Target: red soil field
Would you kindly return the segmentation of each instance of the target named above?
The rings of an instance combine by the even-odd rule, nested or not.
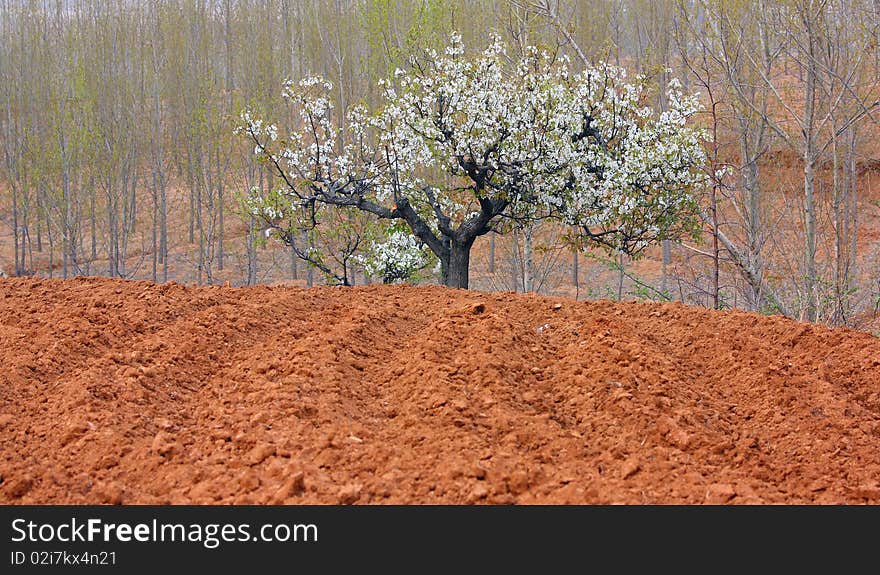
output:
[[[91,278],[64,280],[2,279],[0,288],[0,503],[229,504],[428,504],[880,503],[880,340],[868,334],[741,312],[717,312],[674,304],[584,302],[536,296],[403,286],[303,289],[292,287],[199,287]]]

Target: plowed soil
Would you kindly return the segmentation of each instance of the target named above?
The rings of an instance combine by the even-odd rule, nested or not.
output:
[[[303,289],[279,286],[246,288],[192,287],[88,278],[68,280],[0,279],[0,503],[172,503],[378,504],[385,503],[880,503],[880,340],[869,334],[738,312],[716,312],[674,304],[580,302],[536,296],[407,286]]]

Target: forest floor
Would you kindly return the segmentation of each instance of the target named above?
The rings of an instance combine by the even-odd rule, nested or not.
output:
[[[880,339],[869,334],[742,312],[718,312],[677,304],[586,302],[539,296],[402,286],[303,289],[285,286],[241,288],[189,286],[91,278],[0,280],[0,503],[28,504],[339,503],[554,503],[880,503]]]

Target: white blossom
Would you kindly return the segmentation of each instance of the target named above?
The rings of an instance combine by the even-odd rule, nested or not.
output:
[[[406,201],[435,235],[441,235],[442,215],[454,226],[479,220],[487,206],[503,206],[490,219],[512,214],[521,217],[554,216],[615,247],[634,252],[694,220],[697,209],[694,191],[706,185],[704,133],[687,125],[699,108],[698,97],[684,93],[680,82],[672,79],[666,87],[668,106],[662,113],[645,104],[644,76],[628,81],[626,70],[603,62],[573,74],[568,59],[531,46],[512,64],[500,39],[494,36],[485,50],[468,58],[460,34],[454,34],[443,54],[428,50],[419,65],[393,71],[394,81],[379,81],[383,105],[373,112],[359,104],[347,110],[347,129],[341,131],[331,92],[333,84],[315,75],[284,84],[283,95],[294,108],[299,129],[280,139],[275,124],[267,125],[249,110],[242,113],[242,129],[256,144],[255,155],[278,164],[290,185],[286,195],[294,207],[307,200],[369,209],[384,218],[398,217],[397,206]],[[397,230],[374,246],[363,263],[377,274],[393,260],[405,270],[420,263],[424,248],[415,236]],[[283,217],[285,211],[264,202],[260,215],[271,220]]]
[[[409,280],[420,270],[429,265],[431,260],[423,244],[414,235],[401,231],[393,231],[388,236],[386,241],[373,244],[367,253],[357,258],[368,275],[382,278],[385,283],[390,283]]]

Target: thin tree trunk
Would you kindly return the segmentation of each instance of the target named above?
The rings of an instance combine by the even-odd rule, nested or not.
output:
[[[815,321],[817,317],[816,292],[817,282],[816,259],[815,202],[815,178],[812,151],[805,153],[804,180],[805,244],[805,295],[806,299],[805,316],[806,321]]]
[[[857,272],[858,236],[858,212],[857,199],[858,195],[857,180],[856,149],[856,133],[855,129],[851,129],[850,133],[848,155],[848,167],[850,174],[848,184],[848,219],[850,247],[849,252],[847,280],[847,289],[854,287]],[[868,197],[870,197],[870,190],[868,190]]]
[[[61,230],[62,234],[62,242],[63,278],[68,278],[68,271],[70,248],[70,223],[71,211],[70,200],[69,175],[65,150],[65,145],[62,143],[62,155],[63,159],[62,178],[62,193],[63,213]]]
[[[45,219],[46,217],[46,234],[48,243],[49,259],[49,278],[52,278],[54,275],[54,240],[52,232],[51,223],[49,217],[48,210],[46,210]]]
[[[307,278],[307,287],[312,288],[314,285],[314,270],[313,265],[307,264],[307,270],[306,274]],[[302,245],[311,247],[310,241],[304,232],[302,235]]]
[[[524,228],[524,255],[523,259],[524,267],[524,292],[530,292],[534,291],[534,281],[535,273],[534,266],[533,239],[533,226],[530,224]]]
[[[511,276],[512,292],[519,292],[520,278],[517,267],[519,246],[518,243],[518,233],[516,229],[514,229],[511,235]]]
[[[661,245],[662,256],[661,271],[661,283],[660,290],[662,293],[666,293],[668,286],[668,268],[671,262],[671,245],[669,240],[662,240]]]
[[[758,180],[758,164],[749,144],[748,123],[741,120],[740,149],[744,164],[742,172],[742,185],[746,194],[747,213],[746,218],[746,236],[748,265],[760,280],[763,276],[762,236],[761,221],[761,192]],[[751,309],[755,311],[760,310],[762,306],[760,284],[756,285],[751,282],[747,282],[749,286],[748,298]]]
[[[42,195],[38,187],[36,194],[36,226],[37,230],[36,245],[38,254],[43,252],[43,243],[42,239],[43,235],[42,228],[42,220],[41,215],[43,212],[43,208],[44,204],[41,199]]]
[[[154,169],[153,173],[152,200],[152,219],[151,242],[151,265],[152,271],[151,275],[153,283],[158,281],[158,267],[159,253],[158,245],[159,207],[158,194],[158,178]]]
[[[712,287],[713,309],[720,309],[720,252],[718,236],[719,225],[718,212],[718,194],[720,183],[717,176],[718,160],[718,120],[716,104],[713,96],[709,95],[712,100],[712,133],[713,137],[712,180],[711,202],[712,220],[713,244],[713,280]]]
[[[89,188],[90,214],[91,253],[89,267],[91,267],[91,263],[97,261],[97,232],[96,215],[95,186],[93,177],[90,177]]]
[[[713,282],[712,287],[713,309],[720,309],[720,251],[718,233],[719,228],[717,195],[718,195],[717,183],[713,184],[711,201],[712,205],[713,248]]]
[[[815,40],[811,31],[808,41],[808,50],[804,82],[804,117],[803,121],[804,143],[803,155],[804,167],[804,205],[805,227],[805,291],[806,303],[805,312],[807,321],[815,321],[817,317],[817,292],[816,248],[815,177],[815,155],[813,138],[817,75],[814,45]]]
[[[251,214],[248,219],[248,230],[246,250],[247,268],[247,285],[255,285],[257,273],[256,229],[256,220]]]
[[[189,211],[188,234],[189,244],[191,245],[195,243],[195,230],[196,208],[196,192],[192,165],[193,161],[190,146],[187,146],[187,154],[188,158],[187,167],[187,174],[189,186]]]
[[[18,187],[13,184],[12,187],[12,198],[13,208],[12,212],[13,220],[13,238],[14,260],[14,275],[18,276],[22,275],[23,263],[19,259],[19,244],[20,240],[19,233],[19,229],[18,196]]]
[[[27,223],[26,214],[22,229],[21,254],[21,258],[23,270],[21,275],[32,275],[34,267],[33,260],[33,254],[32,243],[30,238],[29,227]],[[26,255],[30,255],[30,266],[26,266]]]
[[[131,174],[131,184],[129,187],[130,193],[127,197],[128,201],[127,219],[128,225],[128,235],[135,232],[136,227],[137,209],[137,185],[139,177],[138,164],[137,156],[133,154],[131,159],[128,163]]]
[[[217,207],[218,211],[218,226],[217,255],[217,267],[220,272],[224,269],[224,217],[223,200],[224,188],[222,178],[218,178],[217,191],[218,189],[218,203]]]
[[[197,181],[195,188],[195,220],[196,230],[198,234],[198,253],[197,276],[197,285],[203,284],[203,276],[205,264],[205,236],[203,227],[202,208],[202,188],[203,182]],[[202,165],[201,158],[201,151],[199,150],[198,162],[200,167]]]
[[[495,243],[495,234],[491,232],[489,239],[489,260],[488,273],[493,274],[495,273],[495,252],[496,248]]]
[[[121,189],[121,194],[122,210],[121,217],[122,219],[120,228],[121,234],[118,259],[117,264],[120,277],[125,277],[127,272],[126,265],[128,243],[130,227],[129,226],[130,210],[128,189],[129,185],[130,174],[129,169],[124,168]]]
[[[845,251],[846,218],[844,213],[842,184],[840,175],[841,169],[837,136],[832,136],[832,208],[833,216],[832,225],[834,236],[834,251],[833,274],[832,280],[834,292],[834,311],[832,317],[832,323],[839,324],[845,320],[845,262],[846,258]],[[832,133],[836,134],[836,123],[832,120]]]
[[[160,216],[161,220],[160,239],[160,250],[162,266],[162,282],[168,282],[168,256],[167,233],[167,219],[166,196],[166,191],[163,178],[163,184],[160,190]]]

